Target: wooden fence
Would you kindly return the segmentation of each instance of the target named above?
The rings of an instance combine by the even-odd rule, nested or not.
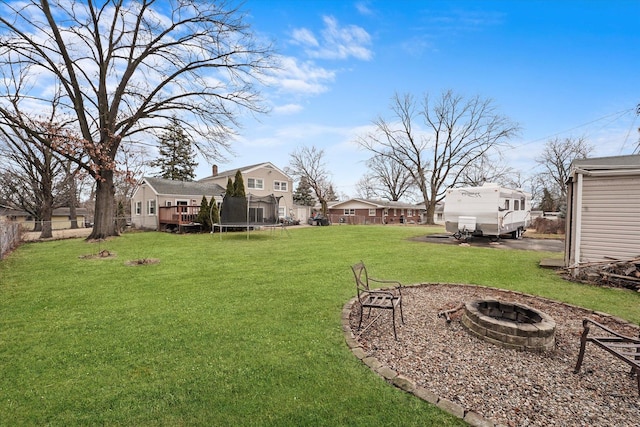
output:
[[[6,254],[18,245],[21,239],[20,227],[19,223],[11,222],[0,221],[0,259],[3,259]]]

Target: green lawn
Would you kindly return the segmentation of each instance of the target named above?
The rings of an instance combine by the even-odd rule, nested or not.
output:
[[[640,294],[627,291],[606,289],[564,282],[554,272],[537,268],[538,260],[558,254],[462,247],[409,241],[408,237],[442,230],[419,227],[335,226],[291,228],[287,234],[263,232],[217,235],[176,235],[161,233],[133,233],[101,243],[72,240],[25,244],[0,264],[0,425],[310,425],[463,425],[461,421],[385,383],[352,355],[344,342],[340,319],[342,306],[354,295],[355,288],[349,266],[362,258],[376,277],[396,278],[404,282],[458,282],[500,287],[532,293],[615,314],[634,322],[640,322]],[[117,256],[110,259],[80,259],[105,248]],[[125,260],[159,258],[159,264],[127,266]]]

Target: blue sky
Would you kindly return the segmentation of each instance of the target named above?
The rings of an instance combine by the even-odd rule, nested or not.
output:
[[[535,172],[535,160],[545,142],[552,138],[585,137],[595,148],[595,156],[631,154],[638,141],[640,122],[635,109],[640,102],[640,1],[341,1],[247,0],[244,4],[248,22],[259,36],[272,41],[285,66],[262,92],[272,111],[269,115],[245,118],[239,137],[233,144],[235,155],[219,165],[221,171],[268,160],[283,169],[288,165],[290,153],[300,146],[315,146],[324,150],[326,166],[337,191],[345,196],[356,196],[356,183],[366,172],[365,161],[370,155],[355,143],[356,137],[371,129],[371,122],[379,116],[390,118],[390,100],[394,93],[437,96],[449,89],[466,97],[480,96],[492,99],[499,111],[522,126],[521,134],[510,142],[513,147],[505,151],[506,163],[526,176]],[[210,175],[210,165],[202,161],[197,171],[198,179]]]

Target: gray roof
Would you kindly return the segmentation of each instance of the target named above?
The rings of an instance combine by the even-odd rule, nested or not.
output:
[[[274,169],[282,173],[286,176],[288,176],[287,173],[280,169],[271,162],[263,162],[259,163],[245,166],[219,172],[215,175],[211,175],[201,179],[198,181],[208,181],[216,179],[225,178],[234,178],[237,171],[244,173],[251,170],[262,167],[263,168]]]
[[[374,206],[377,208],[394,208],[415,209],[419,208],[417,205],[398,201],[383,200],[377,199],[352,198],[347,200],[337,202],[333,204],[330,204],[329,208],[338,208],[342,205],[351,202],[355,201]]]
[[[146,177],[142,179],[147,182],[155,191],[157,194],[164,195],[178,195],[201,196],[208,196],[223,195],[226,191],[226,189],[215,183],[202,182],[180,181],[151,177]]]
[[[582,159],[577,159],[572,162],[572,166],[576,168],[588,170],[609,169],[617,169],[640,168],[640,155],[628,155],[624,156],[618,156]]]

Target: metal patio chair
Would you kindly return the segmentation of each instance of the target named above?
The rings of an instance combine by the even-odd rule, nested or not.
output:
[[[367,317],[370,317],[372,309],[391,310],[394,337],[397,341],[396,323],[395,319],[396,315],[396,308],[399,309],[401,321],[404,324],[402,308],[402,295],[401,291],[402,285],[399,281],[375,279],[369,276],[366,267],[362,261],[351,267],[356,281],[357,295],[358,302],[361,306],[358,330],[361,328],[364,310],[368,308],[368,313]],[[375,282],[394,286],[392,288],[374,289],[370,289],[370,282]],[[364,329],[369,327],[380,315]]]

